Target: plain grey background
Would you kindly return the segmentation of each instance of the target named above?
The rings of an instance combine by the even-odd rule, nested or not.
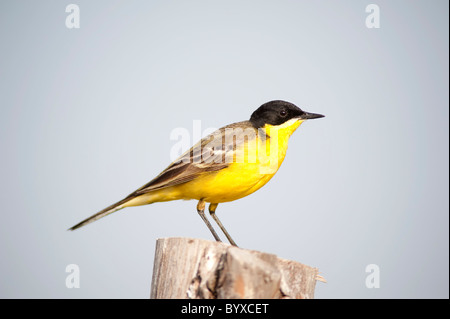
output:
[[[216,212],[239,245],[316,266],[329,283],[317,283],[316,298],[449,298],[449,82],[448,1],[75,1],[80,9],[80,29],[67,29],[65,8],[71,1],[0,1],[0,126],[1,173],[0,191],[0,298],[149,298],[155,241],[159,237],[191,237],[213,239],[197,214],[194,201],[178,201],[125,209],[72,233],[67,228],[118,200],[150,180],[170,163],[170,150],[176,142],[169,137],[174,128],[192,129],[194,120],[200,120],[203,129],[248,119],[251,113],[264,102],[275,99],[289,100],[307,111],[325,114],[326,118],[305,123],[292,135],[287,156],[277,175],[263,189],[239,201],[220,205]],[[365,7],[372,2],[380,7],[380,29],[367,29]],[[380,267],[380,288],[367,289],[365,267],[371,263]],[[67,264],[77,264],[80,269],[80,289],[65,286]]]

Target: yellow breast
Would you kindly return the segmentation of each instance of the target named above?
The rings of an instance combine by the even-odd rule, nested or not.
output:
[[[259,129],[256,139],[243,143],[235,152],[243,156],[235,156],[232,162],[225,168],[218,171],[206,172],[194,179],[186,183],[162,189],[143,195],[126,204],[130,206],[146,204],[156,202],[183,199],[188,200],[190,199],[203,200],[210,203],[219,203],[233,201],[249,195],[262,187],[275,175],[284,159],[287,150],[289,137],[300,125],[303,121],[296,119],[292,119],[281,125],[275,126],[267,125],[263,128]]]
[[[203,199],[207,202],[215,203],[219,203],[231,201],[244,197],[254,192],[263,186],[275,175],[284,159],[287,151],[289,137],[298,128],[302,121],[294,119],[278,126],[274,126],[266,125],[259,133],[255,143],[245,143],[242,147],[241,153],[246,153],[242,160],[238,160],[238,158],[225,169],[212,173],[207,173],[202,177],[180,186],[178,190],[185,199]]]

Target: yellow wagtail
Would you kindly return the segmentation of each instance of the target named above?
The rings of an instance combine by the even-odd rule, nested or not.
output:
[[[323,115],[305,112],[293,104],[285,101],[277,100],[263,104],[252,114],[250,120],[227,125],[204,138],[170,165],[155,178],[123,199],[75,225],[69,230],[74,230],[90,223],[125,207],[136,206],[174,200],[198,200],[197,211],[217,241],[221,240],[206,217],[204,211],[206,203],[210,203],[209,208],[209,213],[219,226],[231,244],[236,245],[231,237],[215,214],[216,209],[219,203],[233,201],[249,195],[263,186],[274,176],[285,157],[289,136],[306,120],[324,117]]]

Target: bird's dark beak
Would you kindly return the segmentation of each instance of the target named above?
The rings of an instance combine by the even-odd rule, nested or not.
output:
[[[324,115],[312,113],[304,112],[303,114],[299,116],[299,119],[304,120],[315,119],[324,117]]]

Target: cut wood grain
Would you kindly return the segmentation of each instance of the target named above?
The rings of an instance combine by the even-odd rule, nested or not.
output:
[[[228,244],[198,239],[184,238],[163,238],[157,240],[154,263],[151,292],[151,298],[162,299],[186,299],[232,299],[241,298],[245,299],[270,298],[295,298],[305,299],[314,298],[315,285],[317,280],[324,281],[322,277],[318,275],[318,269],[293,261],[283,259],[271,254],[239,248]]]

